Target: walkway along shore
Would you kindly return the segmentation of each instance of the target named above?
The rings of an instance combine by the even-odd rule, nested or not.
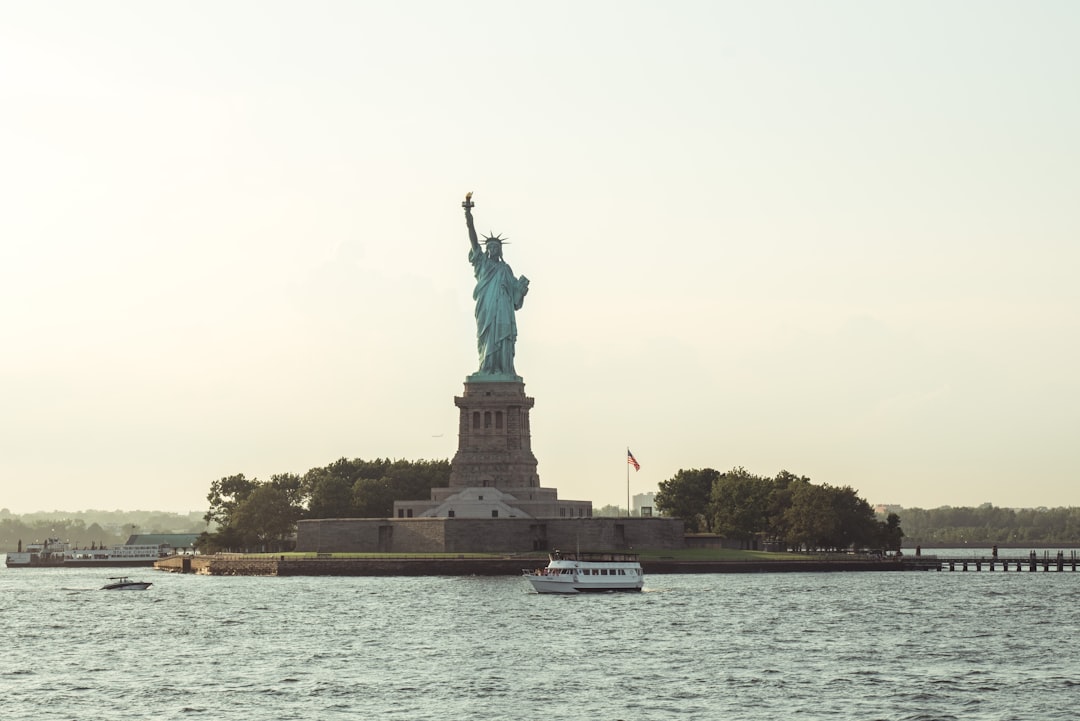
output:
[[[222,576],[515,576],[525,568],[543,566],[546,560],[534,557],[463,557],[401,556],[345,558],[328,555],[321,557],[300,557],[234,554],[216,554],[200,556],[174,556],[154,563],[155,569],[170,572]],[[690,561],[671,559],[641,560],[645,574],[695,573],[851,572],[944,571],[1077,571],[1076,556],[1066,558],[1060,555],[1029,559],[945,558],[931,556],[873,559],[818,558],[768,561]]]

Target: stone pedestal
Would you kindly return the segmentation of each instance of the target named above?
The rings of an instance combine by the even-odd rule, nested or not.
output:
[[[529,414],[535,400],[525,395],[524,384],[520,377],[474,374],[466,379],[463,395],[454,399],[459,411],[459,447],[451,463],[449,486],[432,488],[430,500],[395,500],[393,513],[397,519],[427,518],[484,519],[558,518],[563,519],[591,517],[591,501],[559,500],[557,489],[541,487],[537,469],[537,460],[531,448]]]
[[[478,381],[471,375],[464,385],[464,394],[454,399],[459,411],[459,446],[451,464],[449,489],[454,490],[473,487],[492,487],[514,493],[523,489],[537,489],[540,485],[537,469],[537,460],[532,451],[529,414],[535,400],[525,395],[523,382],[519,379],[515,381]]]

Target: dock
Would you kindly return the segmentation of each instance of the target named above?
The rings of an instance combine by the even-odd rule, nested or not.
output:
[[[1076,572],[1080,562],[1076,551],[1072,551],[1067,555],[1061,550],[1052,556],[1047,552],[1040,556],[1033,552],[1028,556],[1007,558],[983,557],[954,557],[916,556],[905,561],[913,566],[912,570],[961,571],[975,571],[1030,572]]]

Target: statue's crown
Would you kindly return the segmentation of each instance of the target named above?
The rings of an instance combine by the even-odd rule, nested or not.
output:
[[[495,243],[504,244],[509,243],[508,238],[502,238],[500,234],[496,235],[492,235],[488,234],[490,235],[484,237],[483,241],[485,244],[495,242]]]

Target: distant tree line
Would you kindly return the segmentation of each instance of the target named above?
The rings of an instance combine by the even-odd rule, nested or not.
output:
[[[613,504],[608,504],[598,507],[594,507],[592,511],[592,517],[608,517],[623,518],[628,517],[627,508]],[[636,509],[629,515],[635,517],[640,516],[640,510]]]
[[[871,506],[849,486],[840,487],[812,483],[809,478],[782,471],[772,478],[752,474],[740,466],[723,473],[711,468],[680,470],[671,478],[660,483],[655,499],[656,508],[665,515],[681,518],[686,522],[688,531],[714,533],[722,537],[739,541],[749,549],[757,540],[773,546],[799,550],[843,550],[851,547],[899,550],[903,535],[898,514],[889,514],[885,520],[878,520]]]
[[[118,511],[38,512],[27,514],[13,514],[3,508],[0,512],[0,548],[4,551],[16,551],[20,541],[24,544],[56,538],[79,547],[108,546],[124,543],[131,534],[177,533],[198,533],[207,527],[200,514],[182,514],[154,511]]]
[[[206,522],[216,524],[216,530],[202,533],[196,545],[202,552],[259,550],[266,551],[289,550],[298,520],[321,518],[375,518],[392,516],[394,500],[428,499],[432,488],[449,486],[450,464],[448,460],[417,461],[378,459],[371,461],[341,458],[325,467],[311,469],[302,476],[289,473],[274,475],[267,481],[246,478],[243,474],[224,477],[212,483],[207,498],[211,506],[204,517]]]
[[[1080,543],[1080,507],[1068,507],[1014,509],[998,507],[986,503],[976,507],[903,508],[904,528],[910,545],[961,547],[965,545],[989,546],[994,544],[1024,546],[1029,544],[1042,545],[1075,545]]]

